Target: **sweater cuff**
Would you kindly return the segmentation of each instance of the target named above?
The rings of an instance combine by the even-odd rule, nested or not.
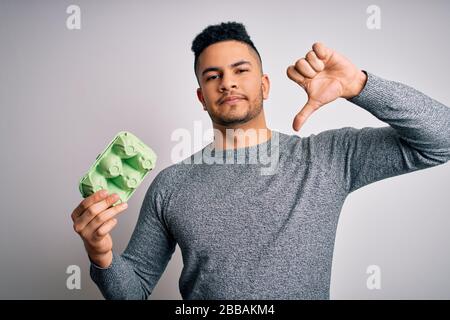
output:
[[[381,108],[391,104],[392,100],[393,87],[390,81],[381,78],[369,72],[362,70],[367,76],[367,80],[365,85],[361,92],[357,96],[347,99],[349,101],[365,109],[370,112],[378,110],[379,112]]]
[[[90,275],[92,280],[97,283],[106,281],[109,279],[113,279],[116,277],[115,272],[116,266],[119,264],[118,257],[113,250],[113,256],[111,264],[107,267],[103,268],[97,265],[89,258],[90,262]]]

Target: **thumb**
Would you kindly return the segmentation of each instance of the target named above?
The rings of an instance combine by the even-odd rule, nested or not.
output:
[[[313,112],[317,110],[320,106],[317,106],[311,102],[312,101],[308,99],[308,101],[301,110],[297,114],[294,119],[293,124],[293,128],[295,131],[299,131],[300,129]]]

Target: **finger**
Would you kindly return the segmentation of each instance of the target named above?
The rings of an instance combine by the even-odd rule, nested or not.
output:
[[[75,221],[75,219],[79,217],[83,212],[93,204],[102,200],[107,197],[109,191],[105,190],[100,190],[86,198],[76,207],[71,216],[72,220]]]
[[[314,51],[318,58],[326,62],[331,57],[332,51],[331,49],[327,48],[324,44],[320,42],[317,42],[312,45],[313,51]]]
[[[306,79],[297,71],[293,65],[292,65],[287,68],[287,75],[290,79],[298,84],[304,88],[306,83],[305,82]]]
[[[295,68],[300,74],[306,78],[312,78],[317,74],[311,66],[306,60],[305,58],[300,58],[295,64]]]
[[[293,129],[298,132],[305,122],[310,116],[317,108],[308,102],[307,103],[295,117],[293,123]]]
[[[97,229],[98,229],[105,223],[110,220],[114,218],[119,214],[123,212],[127,207],[127,203],[122,203],[118,205],[113,207],[112,207],[98,215],[93,219],[92,219],[89,223],[81,232],[83,238],[88,239],[95,237],[95,233]]]
[[[320,72],[324,70],[324,65],[323,61],[319,59],[314,51],[309,51],[307,55],[306,54],[306,59],[307,61],[316,72]]]
[[[117,220],[116,218],[112,218],[104,223],[95,231],[94,236],[99,239],[103,238],[105,236],[109,233],[110,233],[112,229],[116,226],[118,221]]]
[[[108,208],[119,200],[119,196],[115,193],[108,196],[101,201],[93,204],[84,211],[79,217],[75,218],[75,231],[84,229],[89,223],[93,219],[100,213]]]

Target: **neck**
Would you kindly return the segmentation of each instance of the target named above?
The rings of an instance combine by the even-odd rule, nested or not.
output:
[[[263,143],[270,139],[272,136],[272,132],[266,125],[264,112],[263,108],[260,113],[256,117],[245,123],[226,126],[220,125],[213,122],[214,134],[214,147],[217,149],[234,149],[248,147]]]

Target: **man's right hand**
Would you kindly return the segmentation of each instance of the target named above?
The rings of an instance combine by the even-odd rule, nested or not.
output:
[[[101,190],[85,198],[74,210],[71,215],[74,230],[79,234],[83,241],[86,250],[91,261],[98,266],[102,268],[106,268],[110,266],[112,261],[112,250],[113,244],[112,239],[109,233],[116,226],[117,222],[116,216],[127,208],[127,203],[122,203],[113,207],[112,205],[120,199],[117,194],[108,195],[107,190]]]

